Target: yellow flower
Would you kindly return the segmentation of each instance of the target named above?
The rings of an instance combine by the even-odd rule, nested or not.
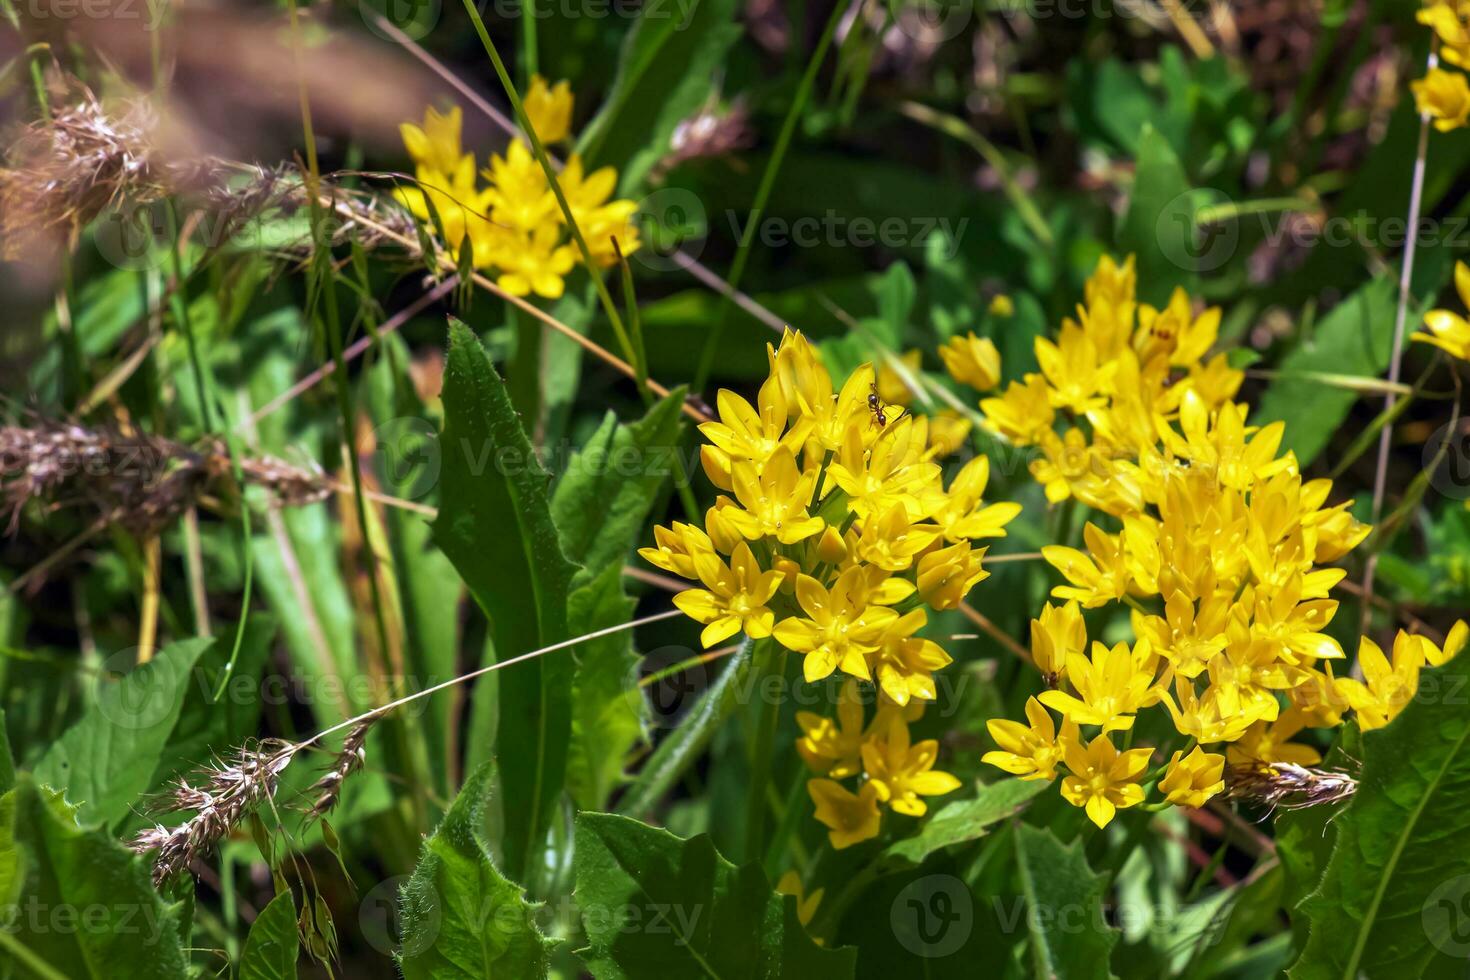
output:
[[[835,720],[811,712],[797,711],[796,719],[804,734],[796,742],[798,752],[813,771],[837,779],[850,777],[861,773],[861,747],[864,733],[863,708],[856,679],[848,678],[844,683],[839,694]]]
[[[1451,628],[1442,647],[1437,647],[1425,637],[1419,637],[1426,661],[1431,666],[1439,666],[1452,660],[1470,641],[1470,628],[1464,620],[1458,620]]]
[[[1078,738],[1076,724],[1064,718],[1061,740],[1049,713],[1037,698],[1030,697],[1024,708],[1030,726],[1006,719],[987,720],[987,730],[1000,749],[984,754],[981,761],[1027,780],[1050,780],[1056,777],[1056,768],[1062,760],[1064,742]]]
[[[1288,741],[1305,727],[1306,717],[1296,709],[1286,709],[1274,722],[1258,721],[1241,738],[1229,745],[1227,756],[1231,765],[1253,765],[1275,763],[1289,763],[1302,766],[1312,766],[1321,762],[1321,756],[1314,748]]]
[[[1002,396],[981,400],[980,407],[985,416],[987,428],[1018,445],[1031,445],[1038,439],[1043,431],[1049,431],[1055,416],[1045,378],[1039,374],[1026,374],[1021,382],[1012,381]]]
[[[1086,648],[1087,640],[1086,627],[1078,602],[1073,600],[1060,607],[1048,603],[1044,606],[1039,619],[1032,619],[1030,632],[1032,659],[1045,677],[1054,682],[1065,674],[1067,656],[1082,654]]]
[[[655,548],[640,548],[639,555],[655,566],[685,578],[694,579],[698,577],[693,556],[700,552],[714,552],[715,548],[711,538],[698,527],[673,521],[671,528],[654,526]]]
[[[1080,415],[1102,406],[1103,400],[1097,393],[1106,380],[1108,371],[1101,363],[1095,344],[1082,328],[1068,321],[1061,329],[1057,343],[1041,336],[1035,339],[1035,353],[1045,379],[1051,387],[1048,398],[1054,408],[1066,408]]]
[[[1460,360],[1470,360],[1470,323],[1462,316],[1446,309],[1437,309],[1429,312],[1424,319],[1429,333],[1414,333],[1410,339],[1438,346]],[[1462,304],[1470,307],[1470,267],[1463,262],[1456,262],[1455,282]]]
[[[613,167],[602,167],[584,178],[582,159],[573,153],[562,172],[560,181],[571,212],[595,261],[604,266],[615,263],[619,249],[626,257],[638,249],[639,243],[636,227],[629,222],[637,210],[637,202],[625,199],[608,201],[616,188],[617,172]],[[615,237],[617,241],[617,248],[612,244]]]
[[[1189,296],[1182,288],[1176,287],[1166,308],[1158,310],[1146,304],[1139,307],[1138,317],[1139,325],[1133,342],[1141,361],[1146,362],[1163,355],[1169,365],[1183,367],[1197,364],[1216,341],[1222,314],[1220,308],[1209,308],[1197,317],[1193,315]]]
[[[849,508],[862,519],[886,512],[896,503],[905,505],[916,519],[922,516],[924,509],[916,493],[939,477],[939,466],[925,458],[925,438],[914,430],[914,417],[906,416],[899,421],[885,426],[869,448],[864,445],[863,429],[850,425],[836,457],[828,467],[828,485],[837,487],[847,494]]]
[[[523,100],[523,107],[536,134],[543,143],[558,143],[569,135],[574,99],[568,81],[562,79],[553,87],[549,87],[545,78],[533,73],[530,86]]]
[[[1171,758],[1165,775],[1159,785],[1169,802],[1179,806],[1198,808],[1224,789],[1223,772],[1225,758],[1221,755],[1205,752],[1197,746],[1185,757],[1182,751],[1176,751]]]
[[[1425,662],[1425,648],[1416,638],[1400,630],[1395,638],[1391,663],[1377,644],[1367,636],[1361,637],[1357,660],[1363,674],[1363,681],[1345,677],[1337,680],[1338,689],[1356,713],[1360,728],[1365,731],[1381,728],[1394,719],[1417,695],[1421,670]]]
[[[778,448],[758,473],[755,462],[741,460],[735,463],[732,472],[733,490],[741,509],[730,508],[724,518],[746,538],[753,540],[768,536],[774,537],[784,544],[794,544],[822,531],[826,524],[821,518],[808,515],[817,476],[816,470],[800,471],[790,450],[783,445]]]
[[[1128,556],[1119,539],[1110,536],[1090,522],[1084,526],[1084,539],[1089,548],[1090,554],[1066,546],[1046,546],[1041,549],[1043,558],[1065,576],[1072,585],[1057,585],[1051,593],[1059,599],[1077,599],[1084,607],[1093,608],[1121,598],[1127,593],[1132,576],[1128,566]]]
[[[1202,696],[1197,694],[1193,683],[1181,676],[1175,679],[1178,704],[1165,692],[1161,697],[1178,731],[1203,743],[1238,740],[1251,725],[1263,717],[1264,705],[1254,702],[1241,705],[1237,699],[1231,701],[1227,709],[1222,704],[1219,687],[1208,687]]]
[[[1101,725],[1103,732],[1131,729],[1134,722],[1134,715],[1140,708],[1157,702],[1159,694],[1154,688],[1154,657],[1147,640],[1139,640],[1133,651],[1122,641],[1111,648],[1094,641],[1089,659],[1078,653],[1070,653],[1066,660],[1066,678],[1078,694],[1073,695],[1060,690],[1049,690],[1040,695],[1040,702],[1080,725]]]
[[[517,138],[508,145],[505,157],[492,155],[489,168],[483,172],[490,185],[487,194],[491,207],[489,217],[495,224],[511,229],[530,231],[546,224],[555,229],[559,220],[560,208],[547,182],[545,173],[526,144]]]
[[[805,438],[806,426],[799,422],[788,432],[788,403],[778,379],[770,378],[761,385],[755,407],[734,391],[720,389],[715,400],[719,420],[701,423],[698,429],[718,452],[711,455],[720,462],[714,472],[706,461],[706,473],[720,489],[731,489],[729,482],[721,482],[735,460],[748,461],[763,464],[782,446],[793,452],[800,450]]]
[[[1105,828],[1112,820],[1117,810],[1133,806],[1143,801],[1145,794],[1138,781],[1148,763],[1152,750],[1147,748],[1133,749],[1118,753],[1107,733],[1095,737],[1085,748],[1077,740],[1064,740],[1064,761],[1071,774],[1064,778],[1061,785],[1062,796],[1075,806],[1084,808],[1090,820],[1100,828]]]
[[[1448,132],[1464,126],[1470,117],[1470,84],[1463,73],[1434,68],[1424,78],[1410,83],[1419,112],[1433,119],[1435,128],[1441,132]]]
[[[860,560],[892,572],[901,571],[911,566],[915,555],[929,547],[939,537],[939,529],[932,525],[911,523],[905,505],[896,502],[882,516],[866,521],[856,543],[855,554]]]
[[[901,717],[893,717],[881,737],[866,740],[862,748],[864,767],[870,781],[864,785],[874,787],[878,799],[896,812],[915,817],[924,815],[928,806],[921,797],[943,795],[958,789],[962,783],[951,774],[933,769],[938,755],[938,740],[927,740],[911,745],[908,728]]]
[[[490,234],[501,232],[503,237],[499,247],[489,251],[490,263],[502,270],[496,284],[512,295],[523,296],[533,293],[548,299],[560,298],[564,290],[563,278],[575,266],[575,252],[572,246],[558,243],[560,238],[554,225],[542,224],[529,231],[518,234],[513,232],[505,233],[494,225]],[[480,247],[476,242],[477,266]]]
[[[913,377],[920,371],[922,352],[917,349],[911,349],[900,356],[882,361],[876,375],[877,394],[882,403],[906,407],[911,404],[914,395],[905,376]],[[899,362],[897,367],[893,366],[893,361]]]
[[[1431,28],[1442,42],[1441,56],[1448,63],[1462,67],[1470,66],[1470,3],[1465,0],[1433,0],[1416,13],[1419,22]]]
[[[1175,590],[1165,603],[1165,617],[1132,614],[1135,635],[1149,640],[1155,651],[1166,658],[1180,675],[1186,678],[1194,678],[1204,671],[1211,659],[1223,651],[1227,644],[1225,629],[1231,608],[1228,597],[1212,595],[1202,599],[1197,613],[1194,603],[1183,592]]]
[[[955,409],[946,409],[929,416],[929,451],[932,458],[942,458],[953,454],[965,445],[972,428],[971,421]]]
[[[867,604],[868,590],[865,568],[854,566],[843,572],[829,591],[814,577],[803,575],[798,578],[796,592],[798,603],[809,618],[791,617],[776,625],[774,632],[777,641],[788,649],[805,655],[803,667],[805,678],[809,683],[827,677],[836,669],[865,680],[872,679],[866,656],[875,653],[884,630],[898,618],[898,614],[885,606]]]
[[[991,300],[987,307],[987,312],[992,316],[1000,318],[1009,318],[1015,314],[1015,305],[1010,296],[1005,294],[996,294]]]
[[[1001,369],[1001,357],[995,345],[989,338],[979,338],[972,331],[963,337],[955,336],[937,350],[949,374],[958,382],[980,391],[988,391],[995,388],[999,381]]]
[[[1013,502],[1002,502],[982,507],[982,497],[988,482],[990,465],[988,457],[978,456],[963,466],[946,491],[933,495],[937,501],[931,509],[931,518],[948,542],[957,543],[961,541],[1006,536],[1005,526],[1021,512],[1021,506]]]
[[[400,132],[407,150],[417,165],[441,174],[453,174],[460,168],[464,155],[461,149],[462,111],[456,105],[445,115],[432,108],[426,109],[423,127],[410,123],[400,123]],[[469,167],[473,173],[473,158]]]
[[[771,636],[775,615],[766,605],[778,589],[782,576],[778,571],[762,571],[749,547],[742,542],[735,550],[728,566],[713,552],[693,554],[695,569],[706,589],[694,589],[681,592],[674,597],[674,604],[687,615],[706,626],[701,635],[701,643],[707,648],[743,630],[754,639]]]
[[[990,573],[981,567],[986,548],[973,549],[968,540],[926,553],[919,560],[917,569],[918,589],[923,600],[936,610],[952,609],[958,606],[974,585],[988,577]]]
[[[864,783],[856,795],[832,779],[812,779],[807,784],[808,792],[815,805],[815,818],[829,828],[829,841],[834,849],[841,850],[877,836],[880,829],[881,815],[879,811],[877,789],[871,782]]]
[[[883,693],[898,706],[907,705],[912,698],[933,702],[938,696],[932,674],[953,661],[936,642],[912,635],[927,624],[927,615],[921,607],[899,617],[884,633],[876,660],[876,680]]]
[[[788,870],[782,875],[774,890],[779,894],[792,896],[795,900],[798,920],[803,927],[807,926],[813,918],[825,893],[824,888],[817,888],[806,896],[800,875],[795,870]],[[820,940],[815,940],[820,945]]]

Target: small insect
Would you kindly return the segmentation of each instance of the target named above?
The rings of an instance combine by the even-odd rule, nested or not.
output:
[[[876,383],[872,383],[868,400],[868,405],[873,416],[873,422],[877,427],[882,428],[888,424],[888,419],[885,409],[892,406],[885,406],[881,400],[877,391]],[[902,418],[905,409],[900,408],[899,413],[894,419],[895,422]]]

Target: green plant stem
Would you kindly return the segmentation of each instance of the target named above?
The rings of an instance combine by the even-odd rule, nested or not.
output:
[[[531,123],[519,94],[472,0],[464,0],[464,6],[503,86],[511,103],[518,123],[544,173],[598,294],[600,302],[621,347],[624,358],[632,365],[636,359],[632,344],[621,317],[578,224],[542,142]]]
[[[810,98],[816,78],[847,5],[839,2],[834,7],[799,83],[758,186],[748,220],[739,240],[727,280],[730,290],[722,296],[712,325],[703,345],[691,388],[696,394],[702,390],[708,378],[728,316],[733,296],[738,290],[745,270],[756,231],[798,123]]]
[[[751,778],[746,789],[747,799],[746,832],[744,857],[747,862],[760,861],[763,853],[767,809],[766,788],[770,780],[776,733],[779,725],[781,704],[779,697],[768,697],[763,682],[766,677],[781,677],[784,660],[782,648],[771,639],[758,641],[755,652],[756,668],[752,694],[757,700],[756,729],[751,751]]]

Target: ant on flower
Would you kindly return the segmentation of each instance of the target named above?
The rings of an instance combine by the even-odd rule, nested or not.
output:
[[[885,427],[888,423],[885,407],[878,394],[876,382],[871,385],[871,392],[868,397],[868,405],[873,416],[873,423],[880,428]],[[900,407],[899,415],[894,418],[895,423],[901,419],[906,409]]]

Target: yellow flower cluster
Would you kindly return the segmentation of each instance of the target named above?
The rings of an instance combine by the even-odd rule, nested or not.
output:
[[[753,405],[729,389],[717,394],[718,420],[701,424],[703,470],[722,493],[705,516],[704,527],[680,523],[654,529],[656,546],[639,552],[651,564],[700,584],[675,596],[675,605],[704,626],[702,641],[707,648],[742,632],[752,639],[770,638],[803,657],[803,677],[813,683],[839,672],[875,686],[880,693],[878,718],[864,730],[859,716],[839,715],[839,730],[852,738],[849,767],[813,766],[826,777],[810,784],[818,818],[829,827],[834,846],[843,847],[877,834],[879,802],[901,813],[923,813],[922,796],[950,791],[958,783],[933,770],[935,743],[909,744],[907,706],[937,697],[933,673],[952,661],[940,645],[919,635],[928,623],[927,611],[958,607],[970,588],[987,576],[977,541],[1000,536],[1021,508],[1013,503],[983,504],[990,464],[983,456],[966,463],[946,486],[937,459],[954,448],[954,432],[882,402],[872,365],[862,365],[837,389],[814,347],[799,333],[787,331],[778,350],[768,346],[769,373]],[[849,776],[862,780],[855,793],[836,781]],[[803,740],[816,738],[810,717]]]
[[[1435,309],[1426,314],[1424,324],[1429,332],[1412,334],[1411,340],[1432,344],[1444,350],[1454,357],[1464,360],[1470,360],[1470,322],[1462,315],[1446,309]],[[1462,304],[1470,309],[1470,267],[1463,262],[1456,262],[1455,283]]]
[[[1318,565],[1337,561],[1369,533],[1342,505],[1328,506],[1330,480],[1304,481],[1292,453],[1279,454],[1283,425],[1250,426],[1245,407],[1232,400],[1242,378],[1220,354],[1207,361],[1221,315],[1215,308],[1196,315],[1188,296],[1178,291],[1163,311],[1137,302],[1134,263],[1103,260],[1089,283],[1077,320],[1064,322],[1057,340],[1037,339],[1040,370],[981,404],[990,428],[1016,443],[1039,446],[1043,454],[1031,467],[1052,502],[1075,498],[1111,518],[1112,532],[1090,521],[1084,528],[1085,549],[1047,546],[1042,555],[1065,579],[1032,627],[1031,653],[1050,688],[1026,705],[1028,724],[996,719],[988,726],[999,748],[984,760],[1026,779],[1052,779],[1065,769],[1061,793],[1100,826],[1145,798],[1152,748],[1117,749],[1112,733],[1131,735],[1138,711],[1162,704],[1184,744],[1156,776],[1169,804],[1198,807],[1223,788],[1224,766],[1318,761],[1314,750],[1287,741],[1303,728],[1337,726],[1347,705],[1370,704],[1332,675],[1330,662],[1345,655],[1326,629],[1338,607],[1327,595],[1346,572]],[[1119,602],[1130,605],[1135,643],[1088,644],[1082,610]],[[1059,730],[1047,709],[1063,718]]]
[[[1429,71],[1425,78],[1410,83],[1418,110],[1432,118],[1437,130],[1447,132],[1464,126],[1470,118],[1470,85],[1462,71],[1449,71],[1436,66]],[[1418,21],[1432,29],[1441,45],[1440,56],[1444,62],[1462,69],[1470,69],[1470,0],[1426,0],[1425,6],[1416,13]]]
[[[527,141],[518,137],[511,141],[503,158],[493,154],[488,167],[477,176],[474,154],[461,149],[462,112],[457,106],[446,115],[427,109],[423,126],[405,123],[400,126],[405,145],[415,162],[416,187],[399,189],[394,195],[421,221],[437,223],[447,246],[461,258],[468,248],[474,268],[496,270],[498,286],[514,296],[534,294],[553,300],[563,294],[564,279],[581,257],[566,225],[565,215]],[[604,267],[617,262],[613,238],[625,256],[639,247],[636,229],[629,221],[638,207],[632,200],[609,200],[617,185],[617,170],[608,166],[586,175],[581,158],[573,152],[557,180],[595,263]],[[542,144],[559,143],[568,137],[574,98],[565,80],[551,88],[541,76],[534,76],[523,106]]]

